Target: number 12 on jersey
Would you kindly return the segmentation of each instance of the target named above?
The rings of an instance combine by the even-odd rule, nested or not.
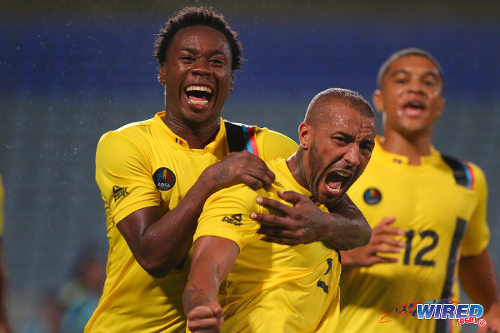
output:
[[[436,265],[434,260],[428,260],[424,259],[424,255],[425,255],[432,250],[437,246],[439,240],[439,236],[435,231],[431,230],[427,230],[423,231],[416,235],[414,230],[410,230],[405,233],[406,239],[406,244],[403,263],[410,266],[412,257],[412,242],[415,237],[419,237],[423,240],[427,238],[431,240],[430,244],[424,247],[417,252],[414,258],[413,264],[421,266],[428,266],[432,267]]]

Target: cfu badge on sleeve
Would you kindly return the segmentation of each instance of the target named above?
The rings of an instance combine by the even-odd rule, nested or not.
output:
[[[161,191],[165,191],[169,190],[175,185],[176,179],[175,174],[169,169],[165,167],[164,167],[157,169],[153,175],[153,180],[157,189]]]

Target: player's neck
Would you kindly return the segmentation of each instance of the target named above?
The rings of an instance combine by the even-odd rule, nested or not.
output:
[[[202,149],[215,139],[220,127],[219,118],[209,123],[197,124],[199,123],[188,123],[166,115],[162,117],[162,119],[168,128],[174,133],[188,143],[189,147],[192,149]]]
[[[300,147],[294,154],[287,159],[287,165],[291,173],[294,178],[301,186],[310,191],[305,173],[303,162],[304,154],[304,150]]]
[[[420,134],[411,136],[412,135],[404,135],[398,132],[386,128],[383,139],[381,137],[380,144],[385,151],[392,153],[407,156],[409,165],[420,165],[420,160],[422,156],[427,156],[431,154],[432,138],[432,134],[428,135],[429,134],[424,135]]]

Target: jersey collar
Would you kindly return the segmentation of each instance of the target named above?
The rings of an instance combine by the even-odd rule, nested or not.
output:
[[[375,141],[376,141],[374,149],[373,154],[377,154],[381,158],[387,162],[398,164],[408,165],[409,161],[407,156],[393,153],[383,150],[382,145],[381,147],[380,141],[383,137],[377,136]],[[440,153],[432,146],[430,147],[431,153],[430,155],[422,156],[420,160],[421,165],[434,165],[439,164],[441,160]]]
[[[164,130],[165,134],[167,135],[169,140],[176,145],[181,149],[192,150],[198,150],[213,151],[218,147],[221,142],[224,142],[226,134],[225,133],[225,126],[222,124],[224,123],[222,118],[220,118],[220,127],[215,139],[213,141],[206,145],[204,149],[190,149],[189,145],[184,139],[177,135],[163,122],[162,117],[165,115],[166,111],[163,111],[156,114],[153,120],[160,125]]]

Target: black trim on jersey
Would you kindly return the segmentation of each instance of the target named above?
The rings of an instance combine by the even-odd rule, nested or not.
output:
[[[229,146],[230,152],[239,152],[245,150],[247,145],[248,141],[243,130],[243,124],[239,124],[224,120],[225,124],[227,140]]]
[[[460,185],[464,186],[468,188],[470,187],[470,182],[467,176],[463,163],[456,159],[452,157],[444,155],[441,155],[441,156],[445,162],[451,168],[453,172],[453,175],[457,184]]]
[[[450,248],[448,261],[447,262],[446,279],[442,291],[440,299],[443,300],[447,300],[451,299],[452,295],[452,291],[454,276],[455,267],[458,261],[458,248],[462,239],[464,235],[467,223],[466,221],[460,218],[457,218],[456,226]],[[444,320],[436,320],[435,333],[447,332],[447,328],[451,321],[443,319]]]

